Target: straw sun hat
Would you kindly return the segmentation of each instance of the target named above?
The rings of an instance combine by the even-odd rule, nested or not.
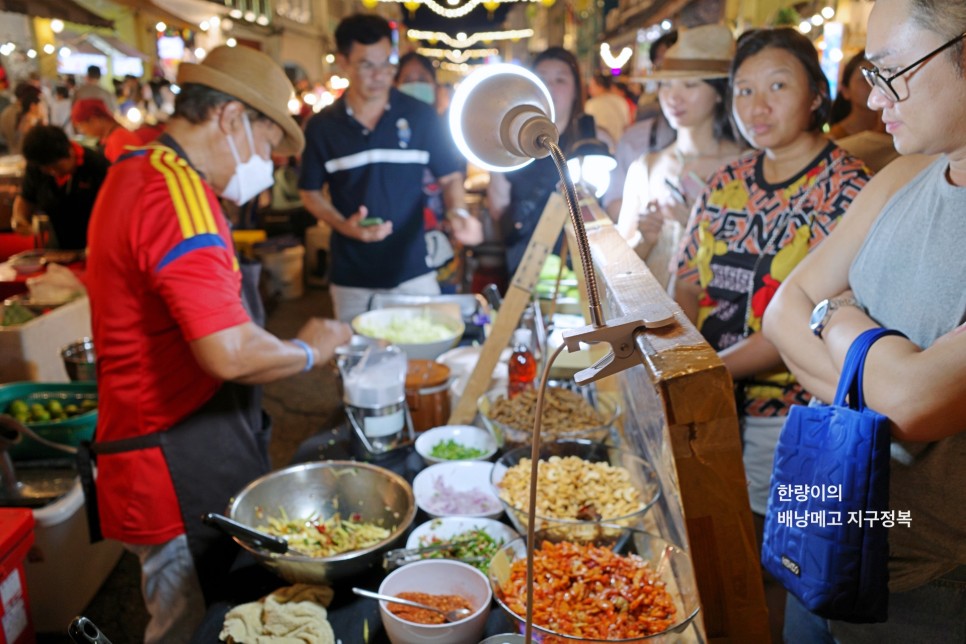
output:
[[[640,80],[660,80],[693,78],[700,79],[728,78],[730,66],[735,53],[735,40],[730,30],[724,24],[710,24],[681,31],[676,43],[668,49],[660,68]]]
[[[193,83],[206,86],[232,96],[267,117],[282,128],[284,136],[276,151],[282,154],[295,155],[303,149],[305,141],[302,131],[288,111],[288,102],[293,93],[293,87],[281,67],[265,54],[251,48],[242,46],[233,47],[221,46],[212,50],[200,64],[182,63],[179,67],[177,78],[179,84]]]

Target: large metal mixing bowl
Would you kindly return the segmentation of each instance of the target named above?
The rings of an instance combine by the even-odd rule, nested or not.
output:
[[[252,528],[267,525],[269,517],[279,517],[283,509],[289,518],[311,517],[327,518],[339,511],[342,517],[358,514],[361,521],[377,523],[391,530],[389,537],[367,548],[322,558],[289,553],[278,555],[250,545],[236,538],[239,544],[254,555],[260,563],[291,583],[326,583],[360,573],[381,560],[382,553],[400,542],[415,518],[416,508],[411,487],[402,477],[381,467],[355,461],[325,461],[292,466],[263,476],[246,486],[229,505],[228,514],[230,518]]]

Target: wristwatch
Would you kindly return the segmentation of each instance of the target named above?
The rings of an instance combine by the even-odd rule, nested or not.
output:
[[[857,300],[851,296],[846,297],[833,298],[820,301],[814,308],[811,314],[809,324],[809,328],[817,337],[822,338],[822,333],[828,324],[834,311],[844,306],[858,306]]]

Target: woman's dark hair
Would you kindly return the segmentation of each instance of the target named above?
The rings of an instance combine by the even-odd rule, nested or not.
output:
[[[733,91],[734,79],[737,72],[746,59],[766,49],[773,48],[785,50],[794,56],[803,66],[809,81],[809,86],[813,94],[821,97],[821,102],[818,108],[813,111],[809,131],[818,131],[827,123],[832,104],[828,82],[820,66],[818,53],[811,41],[797,30],[788,27],[765,29],[753,29],[742,34],[737,41],[736,53],[731,65],[730,78],[731,91]],[[731,104],[731,96],[727,102]]]
[[[49,125],[36,125],[25,134],[22,145],[22,153],[25,159],[29,164],[37,166],[47,166],[70,157],[71,144],[63,128]]]
[[[349,57],[353,44],[372,45],[385,39],[392,41],[392,29],[387,20],[378,15],[358,13],[347,17],[340,22],[335,31],[335,39],[338,52],[344,56]]]
[[[33,105],[40,103],[42,99],[41,90],[29,84],[23,84],[16,89],[15,94],[19,107],[19,111],[17,115],[16,123],[18,127],[24,117]]]
[[[400,77],[405,66],[412,62],[418,63],[430,74],[434,82],[436,81],[436,73],[431,61],[425,56],[414,51],[411,51],[399,58],[398,65],[395,77],[394,82],[398,84]]]
[[[536,56],[531,65],[531,70],[535,70],[540,63],[549,60],[556,60],[566,64],[573,77],[575,92],[571,107],[570,119],[562,135],[566,132],[576,132],[578,118],[583,112],[584,103],[581,76],[578,62],[574,54],[564,48],[555,46],[547,49]]]
[[[716,103],[713,116],[713,134],[716,140],[720,140],[725,139],[731,141],[736,141],[735,129],[732,123],[730,104],[728,96],[730,84],[728,78],[715,78],[702,80],[714,89],[720,100]]]
[[[649,58],[652,65],[656,64],[658,55],[663,48],[665,51],[675,44],[678,39],[678,34],[677,30],[671,30],[658,38],[650,45],[648,53]]]
[[[966,4],[960,0],[955,1],[945,0],[910,0],[911,14],[915,22],[925,28],[943,36],[947,40],[966,32]],[[949,55],[953,56],[957,71],[962,75],[964,71],[964,50],[966,50],[966,40],[961,39],[949,49]]]
[[[829,119],[829,124],[833,125],[845,119],[851,113],[851,101],[843,95],[843,88],[848,86],[854,74],[859,71],[861,65],[865,60],[865,51],[862,50],[848,61],[843,69],[842,77],[836,97],[832,104]]]

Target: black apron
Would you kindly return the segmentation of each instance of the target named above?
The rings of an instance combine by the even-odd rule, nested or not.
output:
[[[92,542],[102,539],[92,468],[92,456],[160,446],[167,463],[180,508],[188,542],[207,605],[223,599],[228,595],[228,573],[238,552],[237,545],[223,533],[202,523],[201,516],[209,512],[225,512],[230,499],[246,485],[270,470],[267,447],[270,435],[270,421],[261,408],[262,388],[225,382],[208,401],[188,417],[166,430],[149,435],[85,445],[78,451],[78,467],[84,488]],[[263,327],[264,313],[258,291],[259,263],[241,263],[242,281],[242,300],[253,321]]]

